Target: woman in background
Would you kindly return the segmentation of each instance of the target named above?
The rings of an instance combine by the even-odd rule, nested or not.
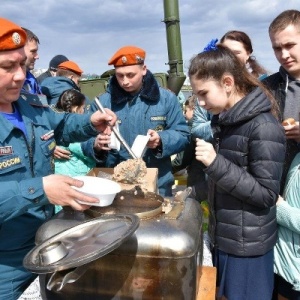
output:
[[[268,76],[267,72],[256,60],[254,56],[252,56],[253,50],[252,43],[250,38],[245,32],[234,30],[228,32],[220,39],[220,44],[230,49],[237,57],[246,67],[251,74],[260,80],[261,80]]]

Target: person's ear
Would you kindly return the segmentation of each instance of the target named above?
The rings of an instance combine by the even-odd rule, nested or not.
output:
[[[251,56],[251,54],[248,50],[247,52],[247,58],[246,63],[250,63],[249,62]]]
[[[144,64],[142,67],[142,72],[143,76],[145,76],[147,72],[147,66]]]
[[[232,76],[230,75],[224,75],[224,78],[223,76],[222,82],[226,92],[229,93],[231,92],[234,86],[234,80]]]

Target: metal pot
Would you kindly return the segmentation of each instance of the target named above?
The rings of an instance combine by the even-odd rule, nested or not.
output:
[[[51,240],[51,234],[57,237],[72,229],[76,222],[80,225],[84,221],[88,223],[92,220],[117,216],[125,216],[128,212],[130,217],[135,212],[140,220],[138,229],[132,234],[128,234],[118,246],[105,255],[91,257],[79,266],[71,265],[75,270],[65,269],[66,265],[63,258],[55,264],[51,264],[47,272],[40,273],[41,292],[43,299],[94,299],[152,299],[183,299],[192,300],[196,299],[197,285],[199,278],[198,266],[201,265],[202,251],[202,211],[198,202],[190,198],[177,200],[173,198],[165,199],[158,195],[149,193],[142,199],[139,194],[132,194],[125,192],[120,192],[117,196],[112,206],[104,208],[94,207],[83,213],[77,212],[67,209],[56,215],[54,219],[44,224],[37,233],[36,240],[40,247],[47,241]],[[120,233],[114,230],[110,232],[111,238],[119,239]],[[132,218],[129,227],[134,227],[135,222]]]

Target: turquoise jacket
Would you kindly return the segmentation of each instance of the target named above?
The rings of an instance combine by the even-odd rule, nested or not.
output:
[[[71,143],[68,147],[64,147],[60,146],[60,147],[69,151],[70,151],[71,155],[70,159],[69,160],[61,159],[55,159],[55,172],[56,174],[60,174],[67,175],[73,177],[73,176],[86,175],[90,170],[96,166],[96,162],[93,158],[85,156],[82,150],[81,143]]]
[[[85,156],[83,152],[82,145],[85,143],[72,143],[67,147],[60,146],[60,148],[70,151],[71,155],[70,159],[66,160],[67,159],[54,159],[55,165],[55,174],[59,174],[66,175],[73,177],[75,176],[86,175],[90,170],[96,166],[96,160],[90,157]],[[55,207],[55,213],[59,212],[63,208],[57,204]]]
[[[278,239],[274,251],[274,272],[282,277],[293,286],[296,291],[300,291],[300,152],[295,156],[288,173],[285,187],[283,197],[286,200],[277,207]]]
[[[16,294],[22,283],[28,282],[33,275],[23,268],[22,261],[27,252],[35,246],[35,235],[38,228],[53,215],[54,207],[48,200],[43,189],[43,177],[54,173],[53,152],[57,142],[62,145],[67,145],[71,142],[82,141],[99,134],[90,122],[90,115],[86,114],[81,115],[75,114],[56,113],[49,107],[45,107],[41,104],[37,95],[23,94],[14,104],[21,114],[26,128],[26,136],[21,130],[17,128],[0,113],[0,217],[0,287],[1,295],[10,295],[5,293],[8,290],[14,290]],[[54,136],[43,141],[42,136],[54,129]]]

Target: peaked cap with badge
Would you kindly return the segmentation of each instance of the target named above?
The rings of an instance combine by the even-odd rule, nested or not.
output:
[[[71,71],[79,75],[80,76],[82,75],[83,71],[75,62],[71,61],[66,61],[58,65],[58,66],[59,69],[63,69]]]
[[[24,46],[26,42],[27,37],[26,33],[21,27],[14,23],[4,18],[0,18],[0,51],[6,51],[18,49]]]
[[[114,65],[114,67],[126,66],[131,65],[143,64],[145,59],[146,54],[144,50],[135,46],[126,46],[121,48],[112,56],[113,57],[109,60],[108,65]]]

